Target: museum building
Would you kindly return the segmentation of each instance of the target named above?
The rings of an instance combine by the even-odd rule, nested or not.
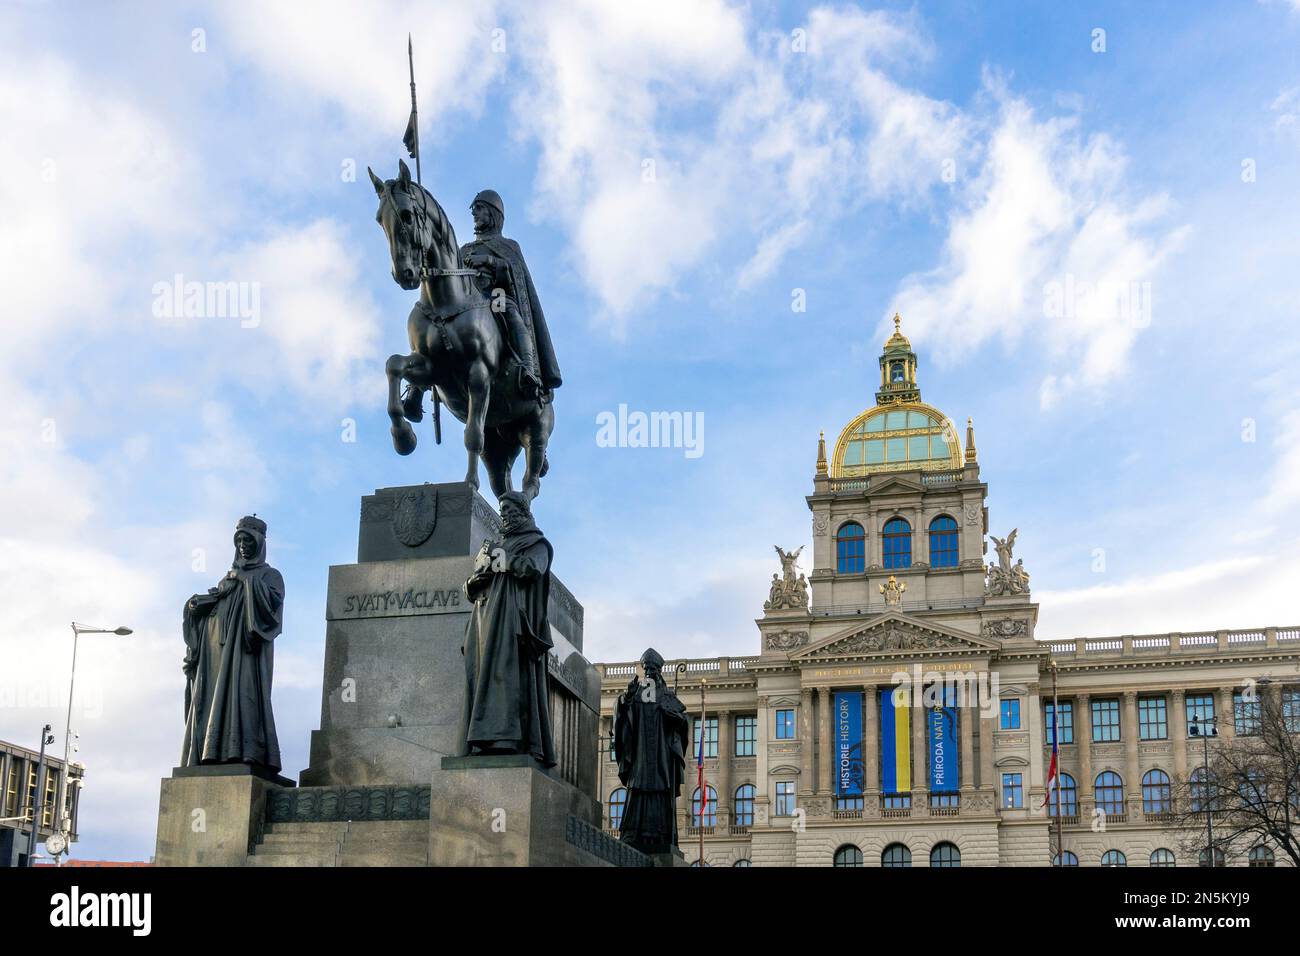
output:
[[[1212,722],[1221,738],[1258,732],[1259,692],[1276,694],[1281,713],[1300,724],[1300,627],[1038,641],[1034,633],[1038,613],[1023,564],[1012,556],[1016,532],[992,537],[972,424],[968,418],[963,441],[949,418],[920,399],[916,356],[895,315],[895,330],[884,346],[876,401],[844,428],[830,453],[820,438],[813,482],[811,571],[799,572],[801,548],[782,557],[758,626],[757,656],[670,660],[663,671],[692,716],[684,785],[678,804],[679,843],[686,861],[713,866],[966,866],[974,865],[1193,866],[1206,861],[1182,846],[1172,810],[1177,786],[1200,773],[1203,744],[1198,732]],[[612,738],[615,703],[638,670],[635,662],[601,664],[601,752],[599,781],[606,832],[617,834],[628,795],[619,780]],[[1261,842],[1227,865],[1287,865],[1287,856]],[[1054,723],[1059,737],[1060,785],[1046,799]],[[702,694],[705,803],[696,784]],[[994,541],[998,562],[986,565],[987,537]],[[1053,677],[1060,714],[1053,722]]]

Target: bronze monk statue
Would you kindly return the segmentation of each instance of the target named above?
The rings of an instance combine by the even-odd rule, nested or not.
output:
[[[553,555],[552,546],[535,526],[527,497],[518,492],[507,492],[500,497],[501,534],[497,539],[484,542],[464,590],[474,604],[463,648],[466,676],[464,755],[529,754],[546,767],[556,765],[549,711],[548,655],[553,646],[548,619],[549,571]]]
[[[279,772],[281,759],[271,702],[274,639],[281,633],[285,589],[281,574],[265,562],[267,524],[255,516],[240,518],[234,538],[235,552],[233,566],[216,587],[190,598],[184,609],[183,627],[186,650],[183,667],[187,680],[185,695],[186,721],[181,766],[243,762]]]
[[[645,651],[640,661],[645,677],[634,676],[616,702],[614,734],[615,755],[620,780],[629,791],[621,826],[621,840],[646,853],[670,853],[677,843],[675,803],[682,784],[689,733],[689,719],[685,707],[662,677],[663,658],[652,648]]]

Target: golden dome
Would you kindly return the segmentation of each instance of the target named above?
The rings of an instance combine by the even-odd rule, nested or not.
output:
[[[919,469],[925,471],[960,469],[963,465],[963,453],[958,434],[952,423],[942,412],[920,401],[920,391],[916,381],[917,358],[908,339],[901,332],[901,319],[897,312],[893,318],[895,330],[885,344],[880,360],[881,380],[876,396],[877,405],[864,411],[840,433],[830,464],[830,476],[837,478],[858,477],[873,473]]]
[[[830,467],[830,475],[837,478],[858,477],[873,473],[919,469],[925,471],[960,469],[963,463],[961,445],[953,425],[942,412],[922,402],[914,401],[873,407],[861,413],[842,432],[836,444]]]

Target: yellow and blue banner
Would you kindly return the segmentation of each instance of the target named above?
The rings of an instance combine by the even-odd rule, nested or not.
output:
[[[863,693],[859,692],[834,692],[836,795],[843,797],[861,796],[864,791],[863,733]]]
[[[899,706],[895,706],[893,689],[885,691],[880,694],[882,790],[887,794],[907,793],[911,791],[911,763],[910,744],[911,740],[910,709],[907,690],[899,691],[904,700]]]
[[[943,706],[930,708],[927,712],[929,744],[929,791],[936,793],[952,793],[960,790],[957,730],[956,686],[944,684],[941,689]]]

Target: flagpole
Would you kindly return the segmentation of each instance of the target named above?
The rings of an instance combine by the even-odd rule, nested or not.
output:
[[[417,168],[417,183],[422,185],[420,156],[418,132],[418,112],[416,102],[416,90],[413,65],[413,46],[410,33],[408,33],[408,62],[410,82],[411,106],[411,124],[414,134],[414,157]]]
[[[1064,866],[1063,836],[1061,810],[1061,791],[1062,769],[1059,754],[1060,743],[1059,736],[1059,704],[1057,674],[1058,666],[1056,660],[1051,660],[1051,665],[1053,681],[1053,743],[1058,754],[1055,787],[1057,841],[1058,853],[1058,866]]]
[[[698,756],[699,770],[700,812],[698,824],[699,828],[699,868],[704,868],[704,818],[707,796],[703,766],[704,756],[704,745],[706,730],[706,706],[705,689],[707,681],[701,677],[701,725],[699,739],[699,752]]]

